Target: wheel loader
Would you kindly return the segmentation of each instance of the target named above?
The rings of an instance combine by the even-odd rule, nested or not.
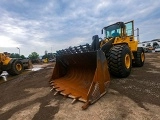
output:
[[[3,71],[7,71],[9,75],[18,75],[22,73],[24,69],[28,69],[32,67],[32,64],[30,60],[26,59],[10,58],[7,52],[3,52],[5,53],[0,53],[0,75],[1,75]]]
[[[130,75],[132,66],[142,67],[145,60],[145,56],[144,51],[142,47],[138,47],[138,41],[134,37],[134,21],[130,21],[125,23],[123,22],[118,22],[103,28],[101,33],[105,35],[104,39],[98,37],[98,35],[94,35],[92,38],[92,43],[90,44],[82,45],[74,47],[69,47],[68,49],[64,49],[57,51],[56,56],[56,62],[50,82],[52,89],[50,90],[56,90],[55,95],[58,93],[64,95],[65,97],[69,97],[73,98],[72,104],[73,103],[78,100],[86,103],[82,107],[82,109],[86,109],[90,105],[95,102],[107,92],[110,81],[110,75],[117,77],[124,78]]]

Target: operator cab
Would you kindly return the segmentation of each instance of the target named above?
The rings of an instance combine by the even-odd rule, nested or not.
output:
[[[117,37],[130,36],[134,36],[134,34],[133,21],[131,21],[126,23],[120,22],[118,22],[116,23],[103,28],[102,31],[102,35],[103,33],[104,31],[105,37],[106,38],[113,38]]]
[[[104,39],[101,39],[100,44],[100,48],[103,50],[101,51],[105,51],[105,53],[109,53],[108,52],[113,45],[114,44],[124,43],[125,42],[130,43],[132,40],[134,43],[134,34],[133,21],[130,21],[126,23],[122,22],[118,22],[103,28],[102,31],[102,35],[104,31]]]

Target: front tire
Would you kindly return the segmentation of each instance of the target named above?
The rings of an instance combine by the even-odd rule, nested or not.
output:
[[[21,61],[17,60],[16,60],[11,64],[11,68],[7,71],[9,75],[18,75],[22,73],[23,71],[23,65]]]
[[[129,76],[129,75],[131,71],[131,64],[132,62],[130,49],[129,49],[128,45],[124,44],[120,44],[122,45],[116,45],[112,47],[109,53],[108,62],[109,70],[112,75],[117,77],[124,78],[128,76]]]

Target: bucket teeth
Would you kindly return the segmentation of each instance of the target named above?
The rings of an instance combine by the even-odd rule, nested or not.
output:
[[[56,88],[56,91],[60,92],[58,93],[65,91],[63,90],[57,90]]]
[[[58,91],[57,90],[54,94],[54,96],[58,94],[60,92]]]
[[[71,93],[67,94],[64,95],[65,98],[68,97]]]
[[[54,82],[55,81],[51,81],[49,82],[50,84]]]
[[[80,100],[78,99],[82,97],[76,97],[76,99],[75,97],[71,103],[72,104],[73,104],[77,101]]]
[[[53,86],[50,90],[51,91],[55,90],[54,89]]]
[[[57,87],[53,86],[54,89],[58,89],[60,87]]]
[[[51,90],[55,89],[57,91],[53,94],[56,95],[59,93],[63,92],[65,90],[58,90],[59,87],[54,87],[56,88],[52,88]]]
[[[53,87],[56,85],[53,81],[51,84],[50,82],[50,87],[54,86]]]
[[[72,99],[74,100],[70,103],[72,104],[76,103],[74,102],[78,100],[76,99]]]
[[[50,91],[52,91],[59,88],[60,87],[56,87],[52,85],[50,86],[52,87]]]

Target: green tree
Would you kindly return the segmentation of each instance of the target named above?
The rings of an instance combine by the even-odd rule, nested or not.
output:
[[[19,56],[23,59],[27,58],[23,55]]]
[[[35,53],[37,52],[33,52],[28,56],[31,60],[35,60],[39,58],[39,54]]]
[[[20,58],[20,55],[16,53],[11,53],[10,56],[12,58]]]
[[[23,55],[20,56],[18,53],[11,53],[10,56],[10,58],[20,58],[24,59],[27,58]]]

